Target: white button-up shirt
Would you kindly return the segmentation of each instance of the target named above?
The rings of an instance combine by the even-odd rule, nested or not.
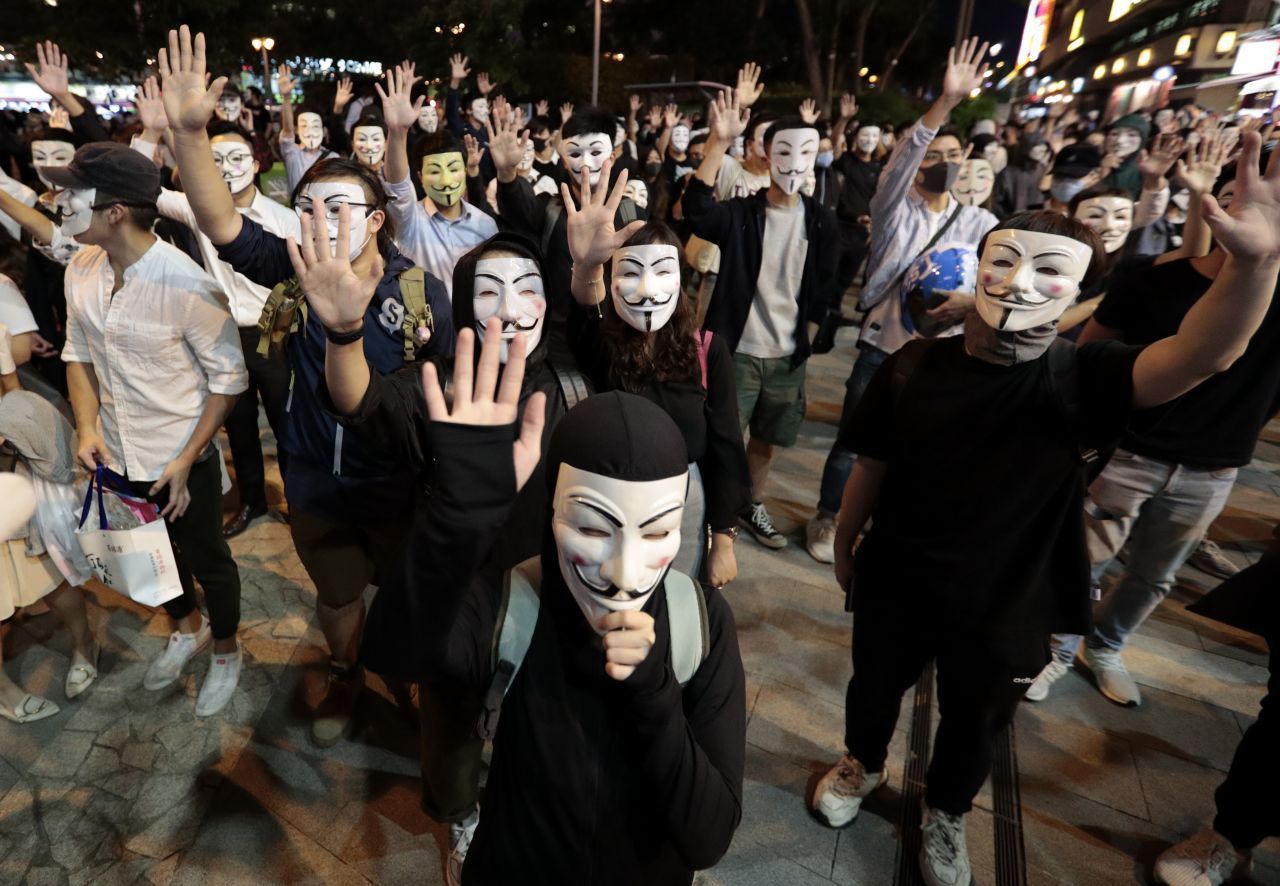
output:
[[[247,389],[248,379],[237,329],[217,282],[180,250],[158,238],[148,251],[124,271],[124,283],[113,296],[115,277],[106,252],[97,246],[84,246],[66,268],[65,285],[68,315],[64,362],[91,363],[98,382],[102,431],[114,471],[123,469],[133,481],[155,480],[188,443],[210,394],[236,395]]]
[[[447,290],[452,294],[453,272],[459,258],[497,233],[497,224],[491,216],[466,202],[461,202],[462,213],[457,220],[449,220],[440,211],[430,214],[418,200],[412,182],[408,178],[398,183],[385,182],[388,199],[388,212],[395,226],[395,240],[404,254],[443,282]]]

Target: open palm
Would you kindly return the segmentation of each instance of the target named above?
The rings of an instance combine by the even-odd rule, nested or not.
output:
[[[1258,173],[1261,139],[1257,133],[1251,132],[1245,135],[1240,158],[1237,165],[1236,189],[1229,208],[1224,211],[1213,197],[1207,194],[1202,197],[1205,217],[1218,243],[1237,259],[1259,261],[1280,261],[1280,161],[1280,152],[1273,152],[1265,174]]]
[[[729,144],[745,132],[749,116],[749,110],[741,105],[736,93],[721,91],[719,95],[709,106],[709,128],[720,144]]]
[[[380,256],[375,256],[368,275],[363,279],[356,275],[348,258],[350,234],[350,208],[344,204],[340,210],[336,245],[331,250],[327,226],[323,220],[314,218],[312,213],[304,213],[300,221],[301,244],[291,236],[287,240],[288,252],[301,288],[311,309],[326,328],[337,331],[352,331],[363,326],[364,316],[382,275],[383,263]]]
[[[168,47],[159,50],[157,64],[160,74],[164,108],[171,127],[180,132],[196,132],[205,128],[227,81],[227,77],[220,77],[206,87],[207,80],[204,35],[198,32],[193,41],[188,25],[182,25],[178,31],[168,31]]]
[[[593,192],[589,173],[584,164],[580,185],[582,208],[576,208],[567,184],[561,183],[561,193],[566,215],[566,231],[571,255],[576,265],[593,268],[604,264],[612,257],[614,250],[621,246],[644,222],[635,220],[620,231],[615,230],[615,218],[626,188],[628,174],[624,169],[609,194],[605,187],[597,186]],[[612,160],[605,162],[600,173],[599,182],[607,184],[612,166]]]

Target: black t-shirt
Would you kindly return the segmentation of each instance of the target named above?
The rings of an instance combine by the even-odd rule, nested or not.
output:
[[[838,217],[841,222],[853,224],[861,217],[870,214],[870,201],[874,195],[883,166],[883,162],[879,160],[863,161],[853,151],[844,153],[834,166],[841,175],[842,187],[836,209]]]
[[[869,534],[857,552],[855,585],[860,602],[881,595],[914,594],[930,616],[992,635],[1088,631],[1090,615],[1089,577],[1083,525],[1084,476],[1079,455],[1081,446],[1100,447],[1120,436],[1132,403],[1132,366],[1139,350],[1109,341],[1078,348],[1079,427],[1069,430],[1044,357],[1011,367],[993,365],[966,354],[963,337],[909,342],[883,364],[868,386],[853,417],[850,439],[855,452],[885,462],[888,468]],[[903,354],[917,348],[927,349],[900,393],[894,394],[893,374]]]
[[[1136,454],[1204,470],[1248,465],[1260,432],[1280,407],[1280,299],[1274,300],[1243,355],[1233,365],[1172,402],[1153,409],[1135,412],[1120,446]],[[1117,277],[1094,316],[1099,324],[1120,331],[1123,342],[1144,346],[1175,334],[1186,314],[1213,282],[1199,273],[1188,258],[1155,265],[1152,258],[1127,267]]]

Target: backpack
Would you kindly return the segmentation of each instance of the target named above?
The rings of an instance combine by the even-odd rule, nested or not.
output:
[[[307,312],[305,297],[295,276],[276,285],[269,294],[257,325],[260,335],[257,352],[261,356],[266,357],[273,347],[282,348],[292,334],[305,327]],[[435,328],[433,313],[426,297],[425,272],[421,267],[413,266],[402,272],[397,279],[404,309],[402,324],[404,336],[404,362],[413,362],[416,358],[417,349],[428,341]],[[420,330],[426,330],[425,336],[420,335]]]
[[[514,680],[529,649],[540,609],[541,559],[535,556],[517,565],[505,574],[497,629],[493,641],[494,674],[484,700],[484,706],[476,731],[482,739],[489,740],[495,735],[503,699]],[[700,583],[682,573],[670,570],[664,579],[671,637],[671,666],[682,688],[690,681],[706,656],[710,641],[706,603]]]

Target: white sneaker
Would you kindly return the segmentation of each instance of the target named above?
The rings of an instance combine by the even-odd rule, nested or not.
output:
[[[965,816],[953,815],[925,806],[921,828],[923,841],[920,857],[921,870],[927,886],[969,886],[972,876],[971,867],[967,851]]]
[[[811,556],[820,563],[833,563],[835,558],[834,549],[836,534],[836,520],[820,513],[809,521],[806,527],[806,547]]]
[[[1154,867],[1154,875],[1157,882],[1171,886],[1220,886],[1234,877],[1246,874],[1251,866],[1250,855],[1238,853],[1229,841],[1210,827],[1167,849],[1158,858]]]
[[[198,695],[195,712],[198,717],[206,717],[214,715],[227,705],[234,694],[242,668],[242,653],[238,646],[236,651],[232,653],[212,652],[211,663],[203,684]]]
[[[1081,646],[1081,652],[1084,660],[1094,677],[1099,691],[1107,698],[1117,704],[1125,706],[1138,706],[1141,701],[1141,694],[1137,684],[1128,671],[1119,652],[1108,648],[1093,649],[1085,642]]]
[[[1053,657],[1032,683],[1026,692],[1024,698],[1029,701],[1040,701],[1046,698],[1053,684],[1070,670],[1070,666]]]
[[[479,820],[479,807],[464,822],[450,824],[450,850],[447,866],[447,886],[460,886],[462,869]]]
[[[856,818],[863,800],[883,782],[884,772],[867,773],[860,762],[846,752],[840,761],[816,785],[810,806],[816,816],[830,827],[837,828],[846,826]]]
[[[145,675],[143,685],[147,690],[156,691],[167,687],[177,680],[186,664],[211,642],[211,629],[208,621],[202,617],[201,627],[194,634],[187,634],[175,631],[171,635],[166,649],[150,664]]]

